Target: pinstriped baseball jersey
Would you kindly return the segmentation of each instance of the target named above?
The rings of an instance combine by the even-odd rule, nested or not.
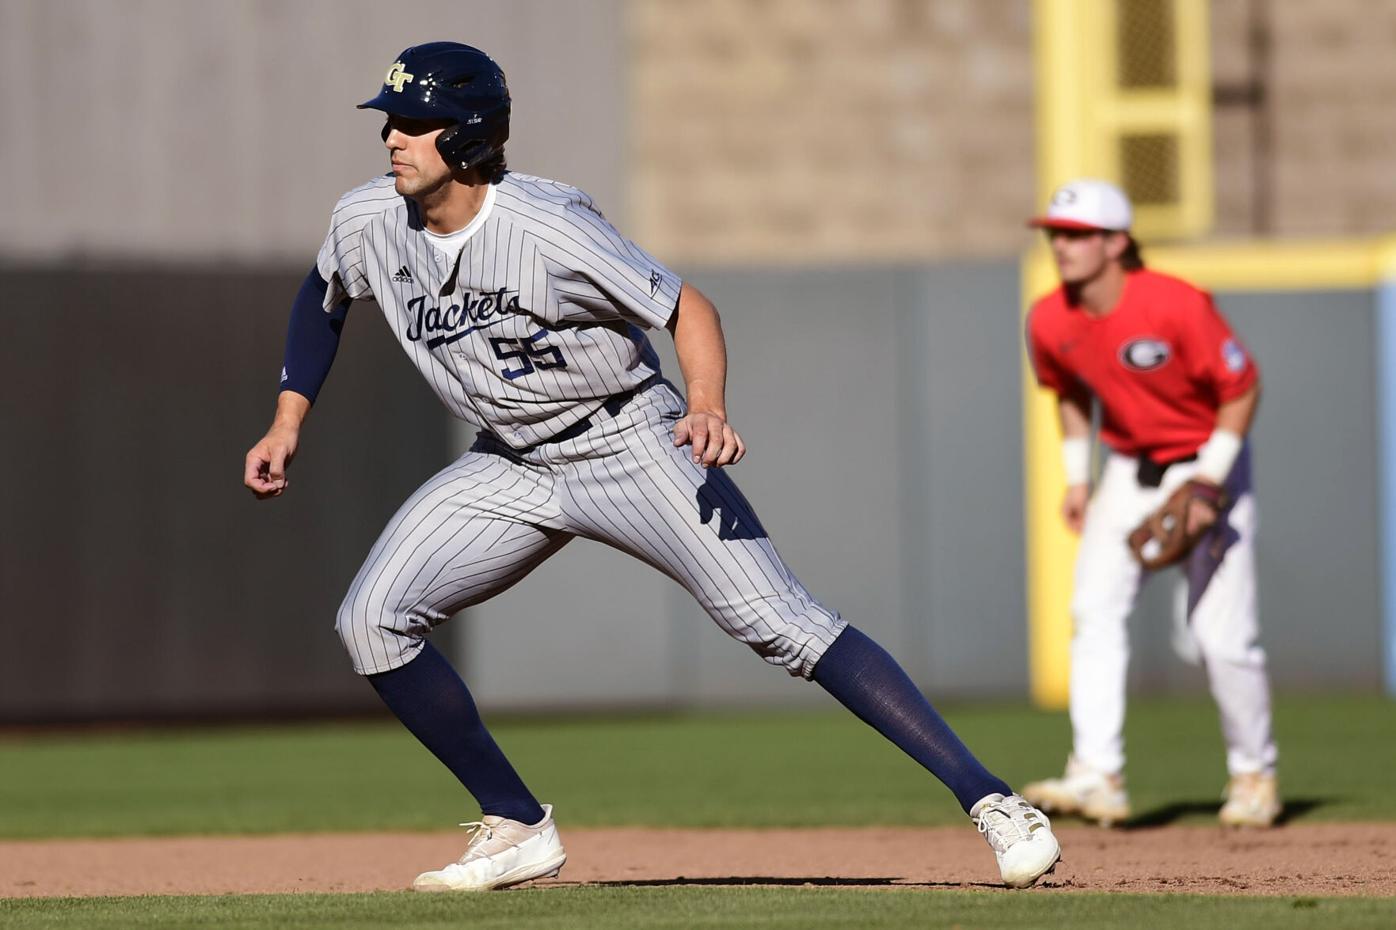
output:
[[[327,311],[345,297],[376,300],[405,352],[454,415],[494,433],[515,449],[544,441],[595,413],[610,396],[635,389],[660,370],[659,361],[642,329],[664,327],[676,306],[682,282],[676,275],[614,229],[584,192],[562,183],[509,172],[488,190],[480,211],[462,233],[463,243],[445,252],[424,228],[415,202],[396,193],[392,175],[378,177],[348,192],[338,202],[316,265],[329,286],[324,303]]]

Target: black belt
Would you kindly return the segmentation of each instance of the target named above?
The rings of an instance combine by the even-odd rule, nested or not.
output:
[[[608,415],[605,419],[614,418],[637,395],[660,381],[660,375],[655,373],[632,389],[613,395],[606,400],[598,410],[569,427],[543,441],[538,445],[560,442],[582,435],[596,425],[598,414],[603,412]]]
[[[1154,488],[1159,487],[1166,472],[1171,466],[1182,463],[1195,461],[1198,456],[1194,454],[1160,463],[1153,460],[1146,454],[1139,454],[1138,461],[1137,480],[1140,486]]]

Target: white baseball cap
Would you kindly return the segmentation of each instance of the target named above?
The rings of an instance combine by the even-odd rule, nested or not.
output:
[[[1034,217],[1027,224],[1032,227],[1043,228],[1128,231],[1132,223],[1132,209],[1129,199],[1119,187],[1103,180],[1084,178],[1070,181],[1058,188],[1053,194],[1045,215]]]

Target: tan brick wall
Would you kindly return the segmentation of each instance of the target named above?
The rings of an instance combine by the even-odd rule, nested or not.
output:
[[[736,263],[874,261],[1014,254],[1026,243],[1020,220],[1035,198],[1030,0],[628,0],[631,60],[630,211],[637,235],[671,261]],[[1270,56],[1264,74],[1270,125],[1269,156],[1257,154],[1257,113],[1243,105],[1218,106],[1214,119],[1216,237],[1362,235],[1396,230],[1396,0],[1213,0],[1212,69],[1218,85],[1240,87],[1251,77],[1256,60],[1247,38],[1253,9],[1268,17]]]
[[[1396,230],[1396,61],[1396,4],[1387,0],[1326,0],[1322,3],[1272,2],[1274,57],[1271,73],[1275,118],[1275,232],[1285,235],[1356,234]]]
[[[1270,133],[1268,162],[1253,149],[1259,122],[1245,107],[1218,108],[1215,126],[1217,234],[1248,235],[1263,231],[1283,237],[1374,234],[1396,230],[1396,70],[1391,53],[1396,44],[1396,3],[1389,0],[1326,0],[1322,4],[1292,0],[1216,0],[1212,6],[1214,76],[1219,83],[1241,83],[1250,73],[1254,59],[1247,42],[1248,17],[1254,6],[1267,19],[1271,53],[1263,75],[1267,87]],[[1257,199],[1267,194],[1266,209],[1258,209]]]
[[[630,212],[638,238],[669,261],[738,263],[868,261],[1013,254],[1026,242],[1022,221],[1034,198],[1031,37],[1027,0],[633,0],[629,8],[632,78]]]
[[[1239,101],[1232,104],[1220,104],[1214,108],[1213,130],[1215,235],[1219,237],[1246,237],[1255,233],[1260,214],[1257,208],[1257,183],[1254,146],[1257,125],[1253,109]],[[1211,4],[1211,65],[1214,84],[1239,95],[1256,74],[1256,66],[1248,40],[1249,14],[1253,0],[1220,0]]]

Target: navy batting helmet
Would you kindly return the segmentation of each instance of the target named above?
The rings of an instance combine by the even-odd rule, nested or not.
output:
[[[387,73],[379,95],[358,106],[420,120],[450,120],[456,123],[437,136],[436,147],[448,165],[467,169],[482,164],[500,153],[509,135],[510,99],[504,74],[494,60],[478,49],[456,42],[435,42],[410,47],[400,54]]]

